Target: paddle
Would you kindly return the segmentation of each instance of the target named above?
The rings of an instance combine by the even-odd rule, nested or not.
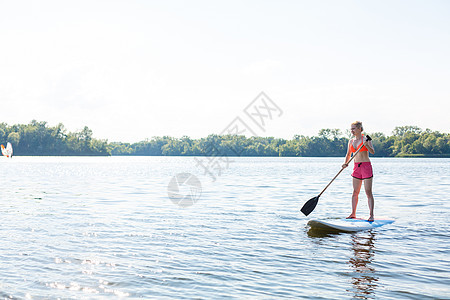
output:
[[[322,191],[318,196],[312,198],[305,203],[301,209],[301,212],[306,216],[308,216],[315,208],[318,202],[319,198],[325,191],[344,169],[345,168],[341,168],[341,169],[337,174],[328,184]],[[347,163],[347,166],[366,144],[368,141],[373,140],[369,137],[371,136],[366,135],[367,140],[361,146],[350,159]]]

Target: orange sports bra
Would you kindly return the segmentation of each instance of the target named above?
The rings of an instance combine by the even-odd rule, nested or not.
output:
[[[357,149],[354,148],[353,143],[354,142],[351,142],[350,149],[351,152],[353,153],[357,151],[358,148],[359,150],[359,146],[360,148],[362,144],[363,145],[364,136],[362,134],[362,139],[361,144],[358,145]],[[368,151],[368,150],[364,145],[360,151]]]

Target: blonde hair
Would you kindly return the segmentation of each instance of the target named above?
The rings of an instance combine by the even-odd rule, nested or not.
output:
[[[350,125],[354,125],[358,128],[362,130],[360,131],[364,131],[363,126],[361,121],[356,121],[354,122]]]

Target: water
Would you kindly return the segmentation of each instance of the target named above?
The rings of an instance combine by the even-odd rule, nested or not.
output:
[[[0,298],[109,298],[116,296],[127,298],[190,299],[250,298],[257,299],[292,298],[341,299],[450,299],[450,203],[450,159],[372,159],[375,173],[374,192],[377,215],[395,218],[395,223],[371,231],[352,234],[319,235],[309,232],[306,223],[311,218],[345,217],[350,213],[351,181],[350,168],[346,169],[322,196],[315,211],[306,219],[299,211],[304,202],[317,195],[339,170],[343,158],[233,158],[228,167],[214,181],[198,167],[192,157],[15,157],[11,160],[1,159],[0,204]],[[198,177],[202,185],[202,196],[193,206],[182,208],[168,199],[168,184],[173,176],[181,172],[190,172]],[[368,210],[365,195],[361,194],[358,215],[367,218]]]

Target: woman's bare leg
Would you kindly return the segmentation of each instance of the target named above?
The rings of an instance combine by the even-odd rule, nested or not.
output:
[[[358,195],[359,195],[362,184],[362,180],[361,180],[354,178],[353,179],[353,185],[352,204],[352,212],[350,216],[346,218],[356,218],[356,210],[358,202]]]
[[[368,221],[373,221],[374,219],[374,199],[372,191],[372,187],[373,179],[374,178],[364,179],[364,186],[365,190],[368,200],[368,205],[370,213],[370,215]]]

